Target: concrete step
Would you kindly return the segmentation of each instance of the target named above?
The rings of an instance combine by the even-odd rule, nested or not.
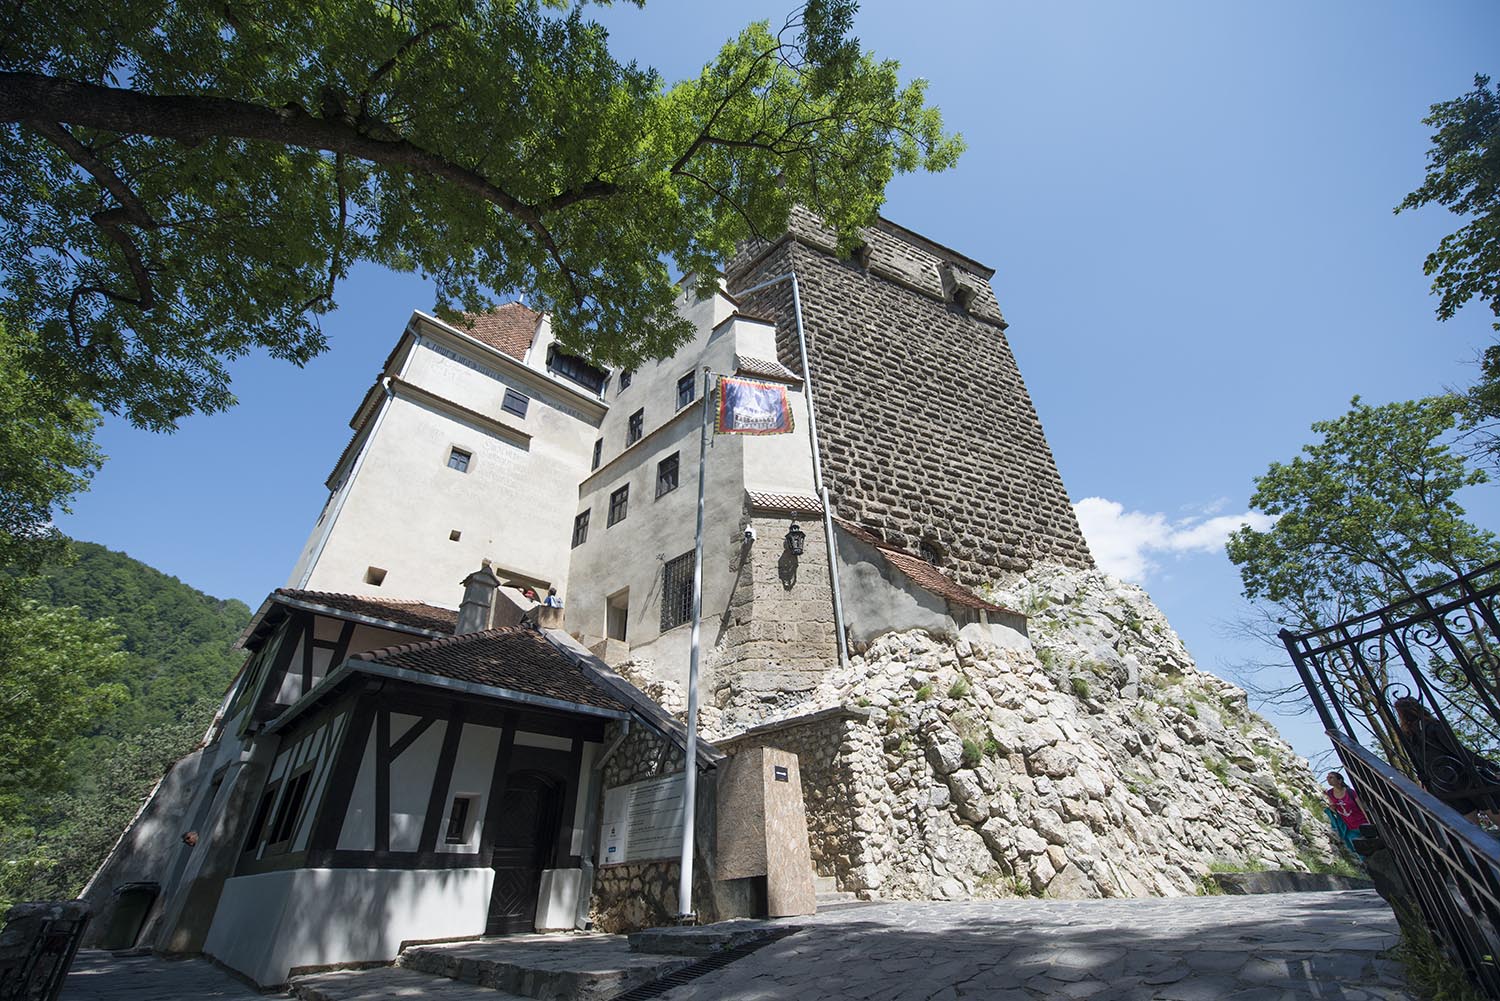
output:
[[[398,967],[384,966],[369,969],[337,971],[293,978],[290,984],[290,993],[303,1001],[384,1001],[409,998],[421,1001],[524,1001],[517,996],[472,984]]]
[[[397,962],[401,968],[544,1001],[605,1001],[642,983],[649,982],[692,963],[692,958],[632,952],[625,936],[594,934],[560,934],[515,936],[446,944],[414,946],[404,951]]]

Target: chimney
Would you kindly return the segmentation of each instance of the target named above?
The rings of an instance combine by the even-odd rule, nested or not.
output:
[[[470,574],[462,583],[465,589],[459,612],[455,636],[490,629],[492,620],[494,600],[500,581],[493,571],[489,559],[484,559],[480,570]]]

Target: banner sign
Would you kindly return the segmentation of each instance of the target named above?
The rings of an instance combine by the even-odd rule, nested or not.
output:
[[[726,376],[719,379],[719,389],[716,427],[717,433],[740,434],[779,434],[792,432],[794,422],[786,387]]]
[[[679,859],[681,851],[684,819],[683,801],[684,781],[681,772],[606,790],[601,826],[602,866],[647,860]]]

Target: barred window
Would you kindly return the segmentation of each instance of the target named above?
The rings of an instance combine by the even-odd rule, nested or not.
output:
[[[696,386],[695,373],[689,372],[677,381],[677,406],[679,410],[694,402]]]
[[[576,516],[574,525],[571,546],[575,548],[586,542],[591,511],[586,510]]]
[[[607,527],[625,519],[627,513],[629,484],[619,488],[611,494],[607,522]]]
[[[665,631],[689,621],[692,613],[694,553],[690,551],[665,562],[661,609],[661,630]]]
[[[627,447],[643,437],[644,415],[644,409],[639,409],[629,417],[626,443]]]
[[[656,487],[656,497],[658,498],[677,489],[679,481],[679,453],[674,453],[659,463]]]

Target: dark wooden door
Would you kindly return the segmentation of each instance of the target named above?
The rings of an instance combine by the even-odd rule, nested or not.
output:
[[[511,776],[500,801],[491,862],[495,873],[486,927],[486,935],[533,931],[541,871],[550,864],[559,820],[559,787],[555,782],[537,773],[524,773]]]

